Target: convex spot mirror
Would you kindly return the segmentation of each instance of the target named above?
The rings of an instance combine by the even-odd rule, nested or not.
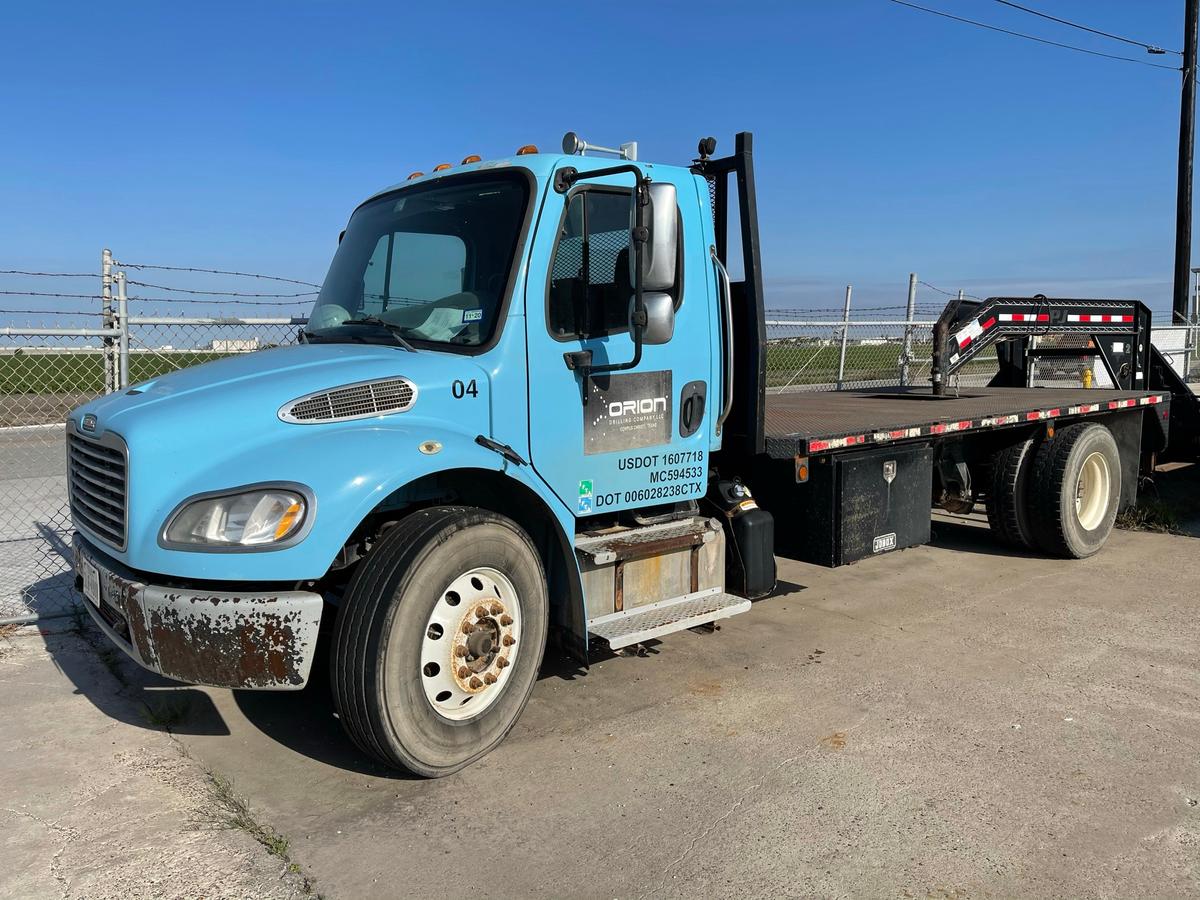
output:
[[[646,323],[642,330],[642,342],[647,345],[660,345],[668,342],[672,339],[675,320],[675,310],[673,298],[668,294],[659,292],[643,293],[643,305],[646,315]],[[629,311],[631,332],[633,327],[633,319],[636,303],[636,297],[630,299]]]
[[[649,202],[645,210],[645,221],[649,232],[643,255],[643,291],[647,293],[669,291],[674,287],[677,263],[676,256],[678,244],[678,212],[676,187],[672,184],[653,182],[648,185]],[[631,251],[629,255],[631,283],[637,285],[636,254]],[[631,230],[637,226],[637,199],[635,193],[631,210]]]

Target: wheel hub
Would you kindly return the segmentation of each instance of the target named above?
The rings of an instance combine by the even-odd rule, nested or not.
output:
[[[422,682],[427,698],[438,713],[448,718],[459,720],[479,715],[500,694],[520,646],[520,604],[511,581],[498,571],[491,569],[475,569],[455,578],[436,604],[428,623],[422,651]]]

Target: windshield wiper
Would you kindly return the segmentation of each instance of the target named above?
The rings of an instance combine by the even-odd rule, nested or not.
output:
[[[339,324],[344,325],[368,325],[385,328],[402,348],[410,352],[416,352],[415,348],[406,340],[402,333],[408,329],[403,326],[386,321],[373,314],[356,319],[348,319]]]

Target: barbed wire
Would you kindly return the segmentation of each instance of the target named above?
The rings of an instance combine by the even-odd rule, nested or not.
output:
[[[95,278],[99,277],[99,273],[49,272],[44,272],[20,270],[6,270],[0,270],[0,275],[11,275],[45,277],[80,277]]]
[[[0,290],[0,295],[29,297],[76,298],[81,299],[104,299],[101,295],[93,294],[25,291]]]
[[[181,293],[227,297],[285,298],[311,297],[317,295],[320,291],[311,291],[292,293],[252,293],[233,291],[216,291],[184,288],[132,280],[127,280],[127,284],[154,289]]]
[[[921,280],[918,283],[938,293],[951,297],[958,298],[958,292],[947,291],[925,281]],[[982,298],[969,294],[963,293],[963,298],[968,299],[976,300],[982,302]]]
[[[37,315],[74,316],[100,316],[101,312],[97,310],[40,310],[18,309],[0,309],[0,315],[20,314]]]
[[[205,268],[119,262],[114,261],[114,266],[121,268],[144,270],[157,270],[214,274],[261,279],[301,285],[321,289],[320,284],[278,276],[271,275]]]
[[[214,299],[165,297],[147,297],[130,295],[126,299],[132,302],[146,302],[188,304],[229,305],[256,306],[279,306],[294,307],[303,305],[307,306],[310,301],[299,299],[287,301],[260,300]]]

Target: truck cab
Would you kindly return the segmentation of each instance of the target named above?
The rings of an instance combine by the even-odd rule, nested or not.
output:
[[[133,386],[75,410],[67,423],[77,580],[100,627],[139,663],[179,680],[236,688],[299,689],[307,683],[318,640],[335,642],[334,669],[375,676],[377,707],[355,723],[354,737],[374,755],[430,775],[468,763],[501,731],[529,695],[549,633],[585,660],[590,621],[684,598],[692,625],[749,605],[724,593],[724,534],[698,506],[709,490],[710,455],[720,447],[725,343],[707,181],[689,167],[540,152],[526,148],[510,158],[439,168],[372,195],[353,212],[298,345],[225,359]],[[425,731],[411,748],[402,738],[374,736],[401,695],[409,696]],[[661,611],[657,622],[619,623],[633,640],[673,624]],[[414,654],[396,683],[386,682],[389,667]],[[637,533],[643,546],[617,547],[626,530]],[[456,563],[428,560],[452,547]],[[575,552],[584,530],[593,544]]]
[[[548,640],[585,662],[596,642],[618,649],[746,611],[775,587],[775,521],[797,548],[814,548],[835,531],[829,565],[855,561],[841,515],[851,477],[884,500],[870,523],[856,506],[863,552],[890,552],[927,540],[930,498],[952,495],[959,507],[980,498],[1009,511],[1002,534],[1076,557],[1097,550],[1147,459],[1151,416],[1115,430],[1122,444],[1089,429],[1077,480],[1065,455],[1058,481],[1028,488],[1022,467],[1048,444],[1046,423],[1120,408],[1078,406],[1031,419],[1026,392],[987,394],[969,420],[949,404],[921,419],[887,430],[858,424],[868,405],[844,406],[847,434],[806,433],[793,396],[775,433],[765,390],[766,348],[750,136],[742,133],[731,156],[716,159],[711,138],[687,166],[639,162],[626,150],[596,157],[572,134],[559,154],[524,148],[509,158],[438,166],[367,198],[352,214],[297,345],[231,357],[132,386],[73,410],[66,425],[77,586],[100,629],[142,666],[182,681],[237,689],[296,690],[307,684],[319,645],[328,645],[331,683],[341,721],[356,744],[379,761],[431,777],[454,772],[491,750],[512,727],[531,693]],[[1087,481],[1085,543],[1069,543],[1057,523],[1020,530],[1028,492],[1065,497]],[[731,178],[736,180],[744,279],[733,283],[726,269]],[[1112,401],[1139,414],[1163,396],[1128,391]],[[1000,452],[1011,468],[1005,487],[986,487]],[[865,449],[876,454],[844,466],[838,455]],[[904,485],[905,503],[886,500]]]

